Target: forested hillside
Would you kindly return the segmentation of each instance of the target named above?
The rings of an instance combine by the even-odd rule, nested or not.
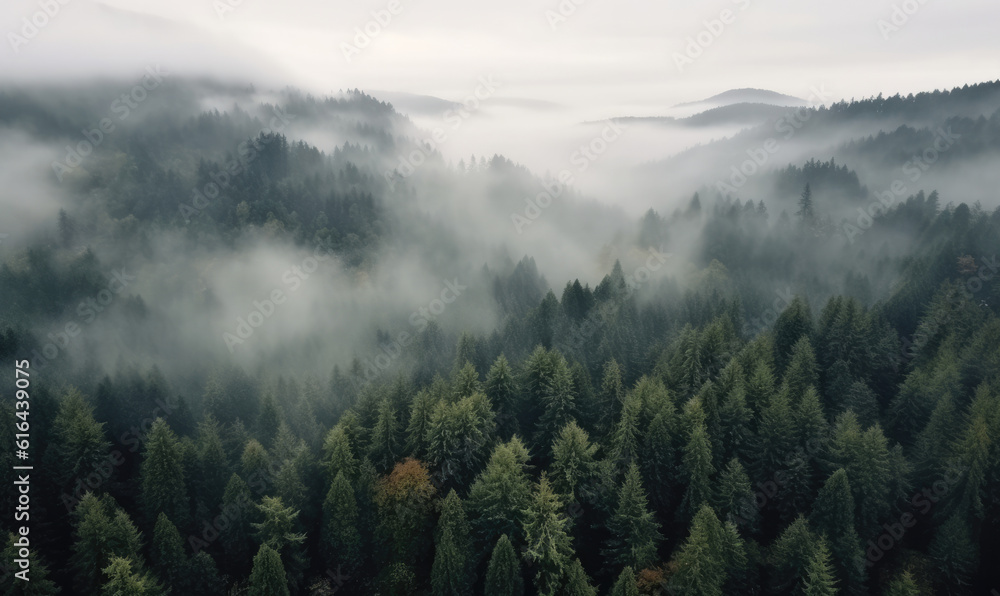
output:
[[[412,174],[399,172],[400,157],[422,148],[423,133],[392,107],[358,91],[320,99],[289,92],[276,103],[258,101],[255,92],[186,82],[169,85],[76,166],[32,173],[54,193],[37,227],[2,221],[0,232],[19,235],[0,246],[0,439],[15,445],[18,422],[30,421],[30,458],[23,462],[10,447],[0,451],[3,503],[16,503],[20,465],[31,465],[31,582],[14,582],[18,521],[4,514],[6,594],[489,595],[967,595],[1000,589],[1000,210],[915,184],[896,200],[881,204],[856,161],[776,160],[766,177],[776,191],[716,192],[715,180],[661,190],[640,219],[535,175],[500,155],[449,164],[434,150]],[[996,83],[946,93],[845,103],[817,112],[814,135],[879,115],[925,127],[946,114],[967,141],[948,160],[979,159],[995,151],[996,103],[988,119],[972,114],[996,98]],[[3,132],[64,153],[101,106],[37,100],[44,92],[0,92]],[[858,160],[880,159],[918,132],[902,127],[842,146]],[[546,191],[554,194],[523,231],[513,217]],[[235,106],[204,107],[219,94]],[[30,379],[27,399],[17,393],[18,379]],[[686,197],[680,209],[663,195]]]

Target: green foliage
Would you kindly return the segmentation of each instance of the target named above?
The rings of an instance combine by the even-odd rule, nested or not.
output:
[[[864,571],[857,563],[865,558],[861,541],[855,529],[855,504],[847,474],[844,469],[839,469],[829,477],[820,491],[810,513],[809,525],[819,536],[825,536],[830,552],[838,584],[844,589],[852,593],[862,593],[865,579]]]
[[[507,443],[499,445],[495,448],[485,469],[475,480],[470,488],[468,502],[469,510],[475,513],[473,520],[474,531],[480,543],[488,545],[492,544],[502,535],[506,535],[516,542],[522,537],[523,520],[531,499],[530,481],[527,474],[528,452],[518,438],[514,437]]]
[[[580,428],[575,421],[570,421],[560,432],[552,445],[553,459],[551,467],[554,487],[557,492],[567,495],[575,495],[577,486],[582,482],[587,481],[593,473],[594,455],[598,449],[598,445],[591,444],[587,432]]]
[[[971,585],[972,577],[979,563],[979,555],[978,548],[972,537],[971,529],[963,515],[956,513],[947,519],[937,532],[927,552],[936,564],[937,585],[948,595],[966,594]]]
[[[279,553],[265,542],[260,547],[257,553],[254,557],[252,571],[249,579],[248,596],[289,596],[290,593],[284,567]]]
[[[73,514],[75,525],[74,540],[70,562],[75,574],[77,586],[84,590],[96,590],[103,580],[102,573],[111,563],[114,557],[127,559],[138,568],[140,566],[142,545],[140,533],[124,511],[120,510],[109,497],[98,497],[92,493],[87,493],[81,500]]]
[[[1,555],[5,566],[10,568],[3,580],[5,596],[50,596],[60,593],[59,588],[51,578],[48,566],[39,559],[37,549],[29,548],[30,571],[26,574],[28,581],[15,577],[15,573],[22,571],[18,565],[13,562],[20,557],[19,552],[23,548],[16,545],[19,535],[10,532]]]
[[[636,582],[635,573],[632,567],[626,566],[623,570],[614,584],[610,593],[613,596],[639,596],[638,587]]]
[[[693,427],[687,444],[684,450],[682,465],[683,476],[686,486],[682,503],[678,515],[685,519],[690,519],[704,504],[713,503],[712,476],[716,473],[712,461],[712,454],[710,442],[704,423]]]
[[[624,481],[618,493],[618,505],[608,522],[608,528],[611,538],[604,553],[607,560],[613,565],[640,569],[651,566],[657,559],[657,546],[662,539],[658,524],[649,510],[647,498],[637,465],[632,464],[626,472]]]
[[[342,471],[337,475],[330,487],[323,504],[321,540],[321,552],[333,569],[342,569],[344,573],[351,574],[359,567],[363,556],[361,535],[358,526],[358,510],[354,492]]]
[[[561,593],[567,596],[597,596],[597,589],[592,586],[590,579],[587,575],[579,559],[575,559],[570,565],[568,570],[564,588]]]
[[[689,536],[675,555],[674,563],[676,571],[671,580],[670,587],[672,591],[680,596],[722,596],[726,577],[725,562],[721,542],[722,527],[713,510],[707,505],[703,505],[698,511],[691,523]]]
[[[560,593],[570,567],[573,553],[571,538],[569,534],[569,521],[563,512],[563,504],[553,491],[547,477],[543,474],[535,490],[530,504],[525,512],[524,527],[525,543],[524,558],[531,565],[535,575],[535,586],[540,596],[554,596]]]
[[[833,572],[833,567],[830,561],[830,554],[825,541],[821,539],[807,565],[803,586],[803,596],[835,596],[838,592]]]
[[[112,557],[108,566],[102,570],[107,579],[101,591],[102,596],[157,596],[164,594],[162,590],[148,574],[141,574],[132,570],[133,561],[123,557]]]
[[[498,432],[501,439],[508,440],[518,431],[518,388],[516,379],[505,356],[501,354],[496,360],[487,373],[484,385],[484,392],[494,407],[497,413]]]
[[[488,564],[485,582],[484,596],[524,596],[524,584],[521,571],[521,566],[516,553],[508,537],[505,533],[497,540]]]
[[[187,567],[188,563],[184,548],[183,539],[174,524],[161,512],[157,518],[150,550],[150,559],[153,565],[153,569],[165,586],[179,586],[185,583],[188,570]]]
[[[909,571],[903,571],[900,575],[893,580],[887,587],[885,591],[885,596],[920,596],[921,592],[912,575]]]
[[[377,469],[384,471],[391,469],[400,453],[400,439],[396,413],[389,399],[384,399],[379,405],[377,422],[372,433],[371,443],[369,447],[369,457]]]

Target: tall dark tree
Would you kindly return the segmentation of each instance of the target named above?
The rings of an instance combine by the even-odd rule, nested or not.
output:
[[[508,537],[505,533],[497,541],[488,563],[484,592],[484,596],[524,596],[524,587],[520,562],[514,549]]]
[[[618,505],[607,524],[611,538],[604,553],[608,562],[615,566],[622,566],[641,569],[651,566],[657,560],[657,547],[662,538],[654,515],[649,511],[647,498],[637,464],[632,464],[626,472],[624,481],[618,493]]]

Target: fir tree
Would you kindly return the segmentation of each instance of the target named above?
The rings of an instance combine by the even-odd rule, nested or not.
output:
[[[507,535],[503,534],[497,541],[488,564],[484,592],[484,596],[524,596],[524,585],[521,570],[521,566],[516,553]]]
[[[560,591],[571,563],[573,551],[568,529],[569,521],[563,511],[563,505],[557,495],[553,492],[547,477],[543,473],[525,515],[524,525],[525,545],[524,556],[535,571],[535,586],[540,596],[556,596]]]
[[[803,596],[836,596],[838,592],[833,572],[833,567],[830,561],[830,554],[825,541],[821,539],[807,565],[803,586]]]
[[[722,596],[725,579],[725,563],[721,549],[721,525],[713,510],[707,505],[703,505],[695,516],[691,524],[688,538],[676,553],[674,562],[676,569],[670,584],[671,591],[681,596]]]
[[[155,520],[157,515],[162,512],[172,521],[186,525],[189,515],[181,448],[176,437],[163,419],[157,419],[153,424],[147,439],[141,473],[142,479],[142,498],[149,520]]]
[[[864,572],[856,563],[864,557],[861,541],[855,529],[855,505],[847,474],[843,469],[838,469],[825,483],[812,507],[809,519],[810,526],[818,535],[825,536],[829,546],[838,584],[853,594],[863,593]]]
[[[498,433],[502,440],[509,440],[518,430],[517,418],[518,396],[518,390],[516,381],[506,357],[501,353],[488,371],[484,385],[484,391],[495,409],[497,414]]]
[[[724,520],[735,524],[746,531],[755,532],[760,528],[760,511],[756,501],[756,494],[752,487],[749,477],[738,459],[732,458],[720,476],[717,503],[719,513]]]
[[[133,564],[132,559],[121,557],[112,557],[108,566],[102,570],[107,579],[101,591],[102,596],[161,596],[164,592],[148,574],[141,574],[132,570]]]
[[[771,548],[771,557],[774,567],[772,581],[776,590],[782,593],[788,593],[797,592],[802,589],[808,566],[815,553],[817,540],[815,534],[811,531],[805,518],[800,516],[782,532]]]
[[[388,399],[383,399],[379,406],[377,422],[372,433],[369,457],[378,470],[385,471],[391,469],[399,455],[400,449],[396,414],[391,403]]]
[[[686,487],[681,507],[677,514],[683,519],[690,519],[702,505],[713,501],[712,484],[711,478],[715,472],[712,462],[712,455],[711,446],[704,423],[694,427],[684,451],[682,466],[684,480]]]
[[[499,445],[495,448],[485,469],[475,480],[470,488],[468,502],[470,510],[476,512],[473,517],[476,534],[481,544],[491,545],[502,535],[506,535],[515,541],[519,541],[522,534],[522,518],[531,501],[531,490],[526,468],[529,457],[527,450],[518,438],[514,437],[509,443]]]
[[[188,563],[184,548],[183,539],[174,524],[161,512],[157,518],[150,550],[150,560],[156,573],[164,585],[176,589],[184,585],[187,579],[187,567]]]
[[[625,566],[640,569],[650,566],[656,561],[658,544],[662,539],[658,525],[648,507],[647,499],[637,465],[632,464],[626,473],[625,478],[618,495],[618,505],[608,524],[608,529],[612,537],[604,554],[608,561],[615,566]]]
[[[47,565],[40,560],[37,549],[29,548],[30,571],[26,575],[29,581],[24,581],[13,575],[24,571],[18,568],[5,572],[6,577],[4,582],[6,586],[4,592],[5,596],[50,596],[60,593],[59,587],[50,578],[50,573]],[[19,535],[12,532],[8,534],[8,540],[2,552],[4,566],[15,567],[15,559],[22,558],[19,553],[22,547],[17,545]]]
[[[279,553],[265,542],[260,547],[253,561],[252,571],[249,580],[248,596],[290,596],[285,570]]]
[[[570,565],[567,574],[564,587],[560,594],[565,594],[565,596],[597,596],[597,590],[592,585],[590,579],[587,575],[579,559],[575,559]]]
[[[904,571],[890,583],[886,589],[885,596],[920,596],[921,592],[912,575],[909,571]]]
[[[590,444],[588,434],[578,426],[575,421],[570,421],[560,432],[552,446],[553,457],[552,470],[554,488],[558,493],[572,496],[576,495],[576,489],[579,484],[589,479],[593,472],[594,455],[599,446]]]
[[[928,552],[932,560],[936,563],[937,583],[948,595],[966,594],[971,585],[973,576],[979,563],[978,548],[972,537],[971,529],[963,514],[959,512],[952,515],[938,529],[929,547]]]
[[[358,511],[354,493],[342,470],[337,475],[330,487],[323,504],[321,540],[321,551],[325,560],[329,561],[333,568],[340,569],[349,574],[353,573],[359,566],[363,557],[361,536],[358,529]]]
[[[614,584],[610,593],[613,596],[638,596],[639,594],[634,571],[632,567],[626,566],[622,571]]]

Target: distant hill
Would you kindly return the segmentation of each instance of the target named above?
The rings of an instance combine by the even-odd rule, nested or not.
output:
[[[447,110],[456,108],[461,104],[433,96],[390,91],[370,91],[369,94],[383,101],[389,102],[398,113],[420,116],[425,115],[439,115]]]
[[[745,88],[729,90],[703,100],[679,104],[673,107],[689,107],[703,105],[723,106],[743,103],[776,105],[781,106],[795,106],[806,105],[808,102],[800,98],[767,90]]]
[[[770,119],[780,117],[789,111],[788,107],[769,104],[755,103],[741,103],[712,108],[685,118],[678,118],[666,116],[658,117],[622,117],[612,118],[614,122],[664,125],[671,124],[692,127],[697,127],[727,125],[736,125],[755,126],[763,123]]]

